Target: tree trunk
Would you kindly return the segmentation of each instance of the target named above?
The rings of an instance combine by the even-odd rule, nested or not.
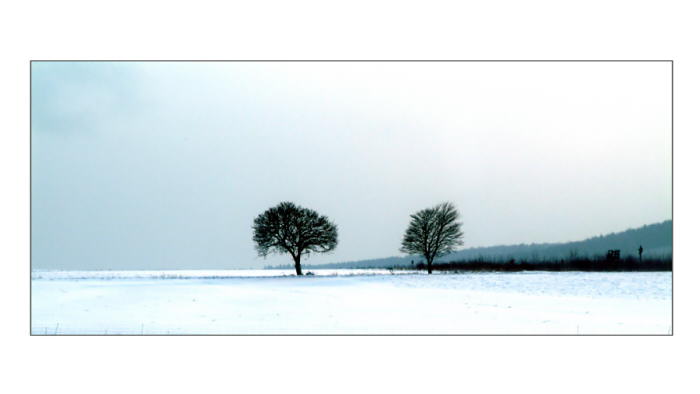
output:
[[[432,259],[427,259],[428,274],[432,274]]]
[[[300,256],[294,256],[295,268],[297,276],[298,275],[302,275],[300,260],[301,260]]]

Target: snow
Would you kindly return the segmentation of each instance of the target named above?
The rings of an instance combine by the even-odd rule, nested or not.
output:
[[[32,273],[32,333],[40,335],[67,334],[591,334],[671,334],[672,285],[670,272],[552,272],[427,274],[408,271],[366,270],[314,270],[314,276],[296,277],[290,270],[230,270],[226,271],[38,271]]]
[[[291,269],[284,270],[280,269],[272,269],[254,270],[249,270],[150,270],[128,271],[110,270],[94,271],[81,271],[77,270],[65,271],[38,270],[32,272],[32,279],[140,279],[219,279],[242,278],[281,277],[296,277],[295,271]],[[311,271],[316,276],[345,276],[368,275],[399,274],[417,274],[419,271],[378,269],[322,269]],[[303,273],[309,272],[303,269]]]

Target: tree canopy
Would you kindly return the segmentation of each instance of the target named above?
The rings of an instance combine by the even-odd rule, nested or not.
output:
[[[425,209],[411,215],[411,221],[404,235],[400,251],[404,253],[421,255],[425,257],[428,269],[428,273],[432,273],[432,263],[434,259],[454,251],[456,247],[463,244],[462,239],[461,223],[458,223],[459,213],[452,203],[446,202],[433,207]]]
[[[319,214],[311,209],[300,207],[290,202],[283,202],[265,211],[256,218],[253,225],[254,234],[253,239],[256,244],[256,248],[259,255],[265,257],[271,253],[290,254],[294,260],[296,273],[301,276],[301,256],[308,255],[312,252],[323,253],[332,251],[337,245],[337,226],[326,217]]]

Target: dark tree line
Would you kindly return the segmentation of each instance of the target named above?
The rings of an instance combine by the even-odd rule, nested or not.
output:
[[[511,259],[505,260],[471,259],[437,263],[433,264],[433,270],[438,271],[456,272],[465,271],[494,271],[509,272],[532,271],[581,271],[604,272],[623,272],[672,271],[672,259],[668,257],[658,257],[644,258],[643,263],[638,257],[628,256],[615,261],[611,261],[602,256],[543,260],[536,261]],[[424,263],[420,263],[414,268],[425,269]]]

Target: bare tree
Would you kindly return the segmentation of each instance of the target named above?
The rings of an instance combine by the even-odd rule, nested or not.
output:
[[[337,245],[337,226],[325,217],[310,209],[299,207],[290,202],[283,202],[278,205],[265,211],[256,218],[253,225],[254,234],[253,239],[256,244],[256,248],[259,255],[265,257],[270,253],[277,253],[282,254],[289,253],[293,258],[297,275],[302,275],[300,262],[302,255],[307,255],[312,252],[323,253],[332,251]]]
[[[404,253],[421,255],[426,259],[428,274],[432,274],[432,263],[434,259],[454,251],[455,247],[462,245],[462,238],[463,234],[460,229],[461,223],[457,222],[459,213],[452,203],[446,202],[433,207],[425,209],[411,215],[411,221],[405,233],[400,251]]]

